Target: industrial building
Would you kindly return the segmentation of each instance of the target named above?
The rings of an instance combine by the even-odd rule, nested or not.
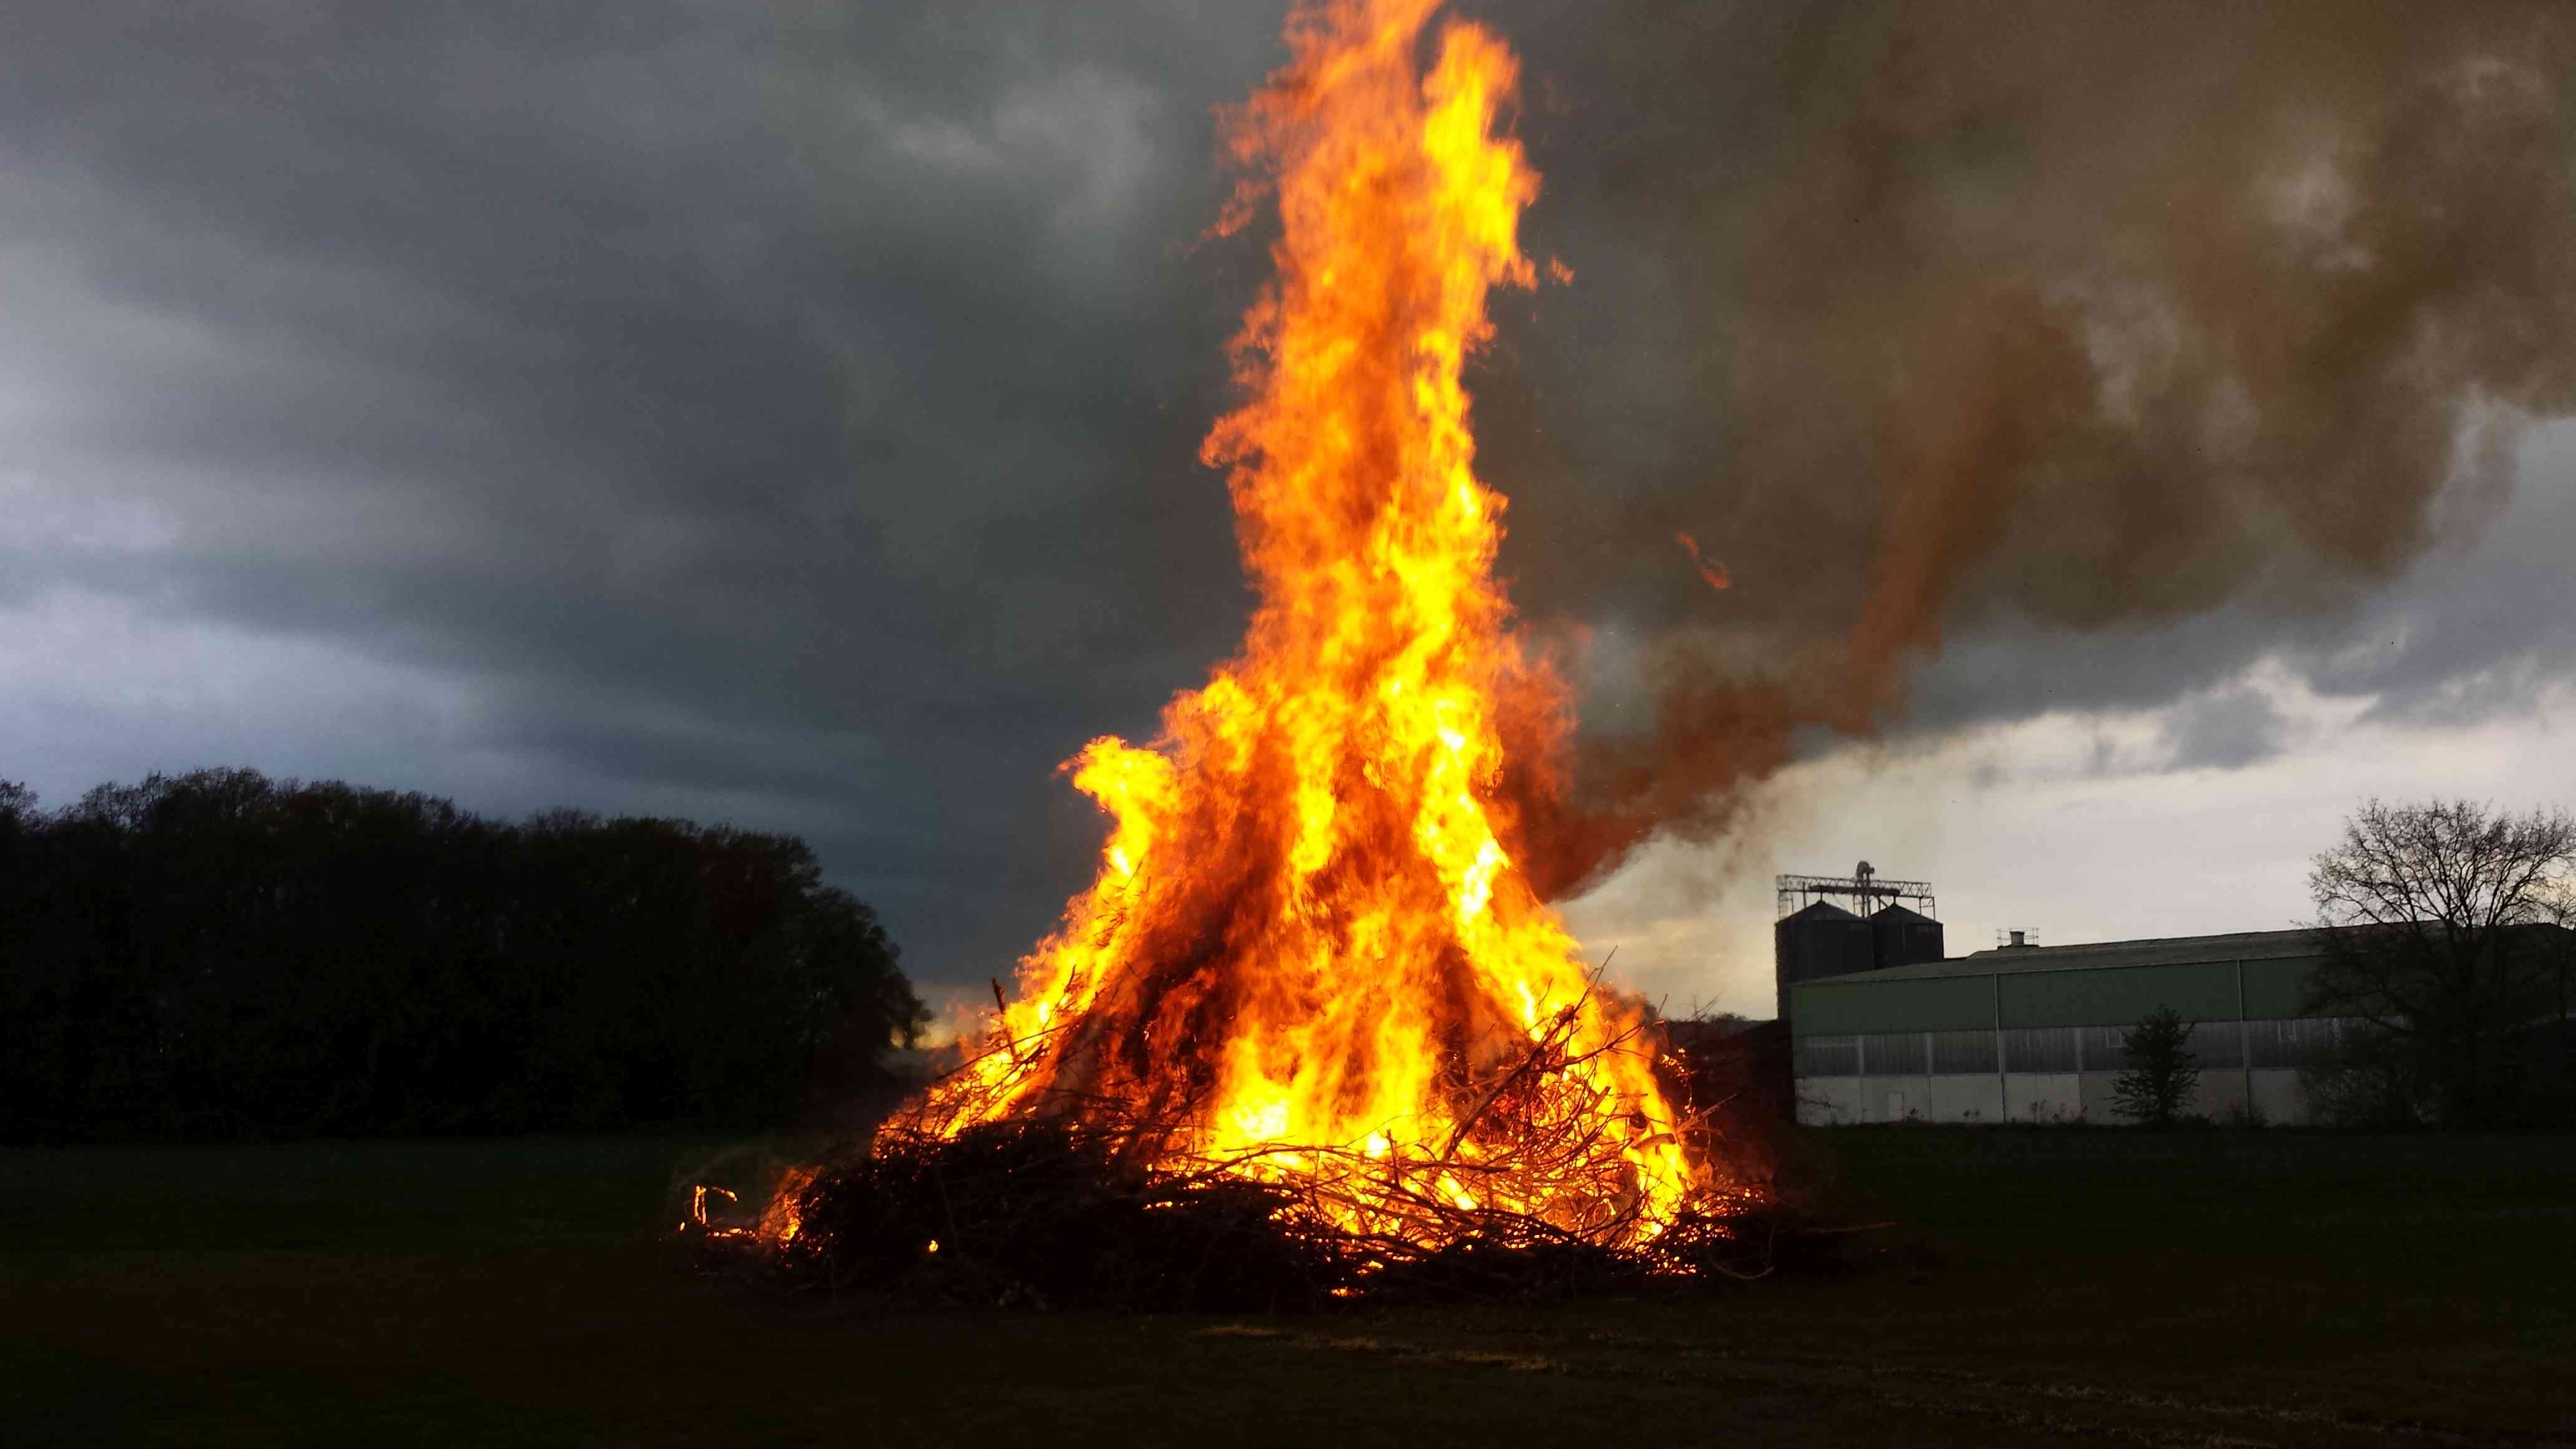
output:
[[[2252,1112],[2263,1121],[2295,1124],[2308,1116],[2298,1070],[2323,1060],[2356,1023],[2301,1015],[2308,972],[2321,954],[2316,932],[2293,930],[2058,946],[2031,945],[2017,931],[2009,944],[1948,960],[1928,883],[1880,880],[1865,862],[1849,877],[1780,876],[1774,959],[1782,1018],[1788,1025],[1797,1119],[1814,1124],[1919,1120],[1945,1122],[2111,1121],[2112,1083],[2122,1067],[2122,1036],[2144,1016],[2168,1005],[2193,1023],[2190,1045],[2201,1071],[2194,1111],[2220,1120]]]

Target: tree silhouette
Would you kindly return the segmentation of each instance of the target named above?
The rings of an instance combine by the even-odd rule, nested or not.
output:
[[[2412,1078],[2413,1090],[2446,1125],[2471,1125],[2509,1115],[2527,1087],[2507,1042],[2515,1034],[2559,1017],[2567,971],[2567,929],[2551,919],[2576,870],[2576,822],[2562,809],[2510,814],[2464,800],[2389,805],[2373,798],[2348,820],[2342,841],[2315,857],[2310,881],[2327,950],[2310,980],[2309,1011],[2366,1020]]]
[[[909,1040],[925,1016],[869,906],[825,884],[810,847],[796,838],[665,819],[612,819],[559,810],[516,825],[480,818],[442,799],[327,782],[271,781],[254,770],[220,769],[96,788],[66,810],[43,816],[22,787],[0,787],[0,1137],[17,1138],[503,1131],[674,1123],[753,1125],[792,1116],[819,1068],[845,1087],[872,1075],[887,1045]]]
[[[2168,1005],[2146,1016],[2123,1034],[2124,1070],[2113,1082],[2114,1111],[2133,1122],[2152,1128],[2168,1128],[2178,1121],[2195,1095],[2199,1072],[2194,1055],[2186,1048],[2193,1025]]]

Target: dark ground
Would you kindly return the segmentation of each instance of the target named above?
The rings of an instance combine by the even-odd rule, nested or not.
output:
[[[8,1445],[265,1443],[707,1445],[808,1444],[1547,1444],[2576,1443],[2576,1139],[1849,1128],[1819,1138],[1854,1194],[1913,1234],[1858,1272],[1773,1279],[1689,1301],[1267,1320],[902,1311],[770,1299],[680,1267],[654,1210],[697,1143],[596,1139],[5,1151],[0,1160],[0,1436]]]

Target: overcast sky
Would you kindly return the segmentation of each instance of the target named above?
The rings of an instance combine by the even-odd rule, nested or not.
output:
[[[1221,478],[1195,463],[1197,439],[1228,401],[1222,345],[1267,267],[1259,237],[1202,241],[1226,193],[1210,115],[1280,63],[1277,3],[331,5],[92,3],[21,7],[0,62],[0,765],[59,805],[100,781],[219,764],[434,792],[499,815],[569,804],[801,832],[836,879],[876,904],[934,996],[1004,973],[1087,877],[1099,820],[1053,770],[1094,733],[1149,735],[1159,705],[1232,649],[1246,610]],[[2202,24],[2032,23],[2004,7],[1673,7],[1473,6],[1529,56],[1521,127],[1546,186],[1526,239],[1575,281],[1499,301],[1500,337],[1477,381],[1485,473],[1514,503],[1503,563],[1532,627],[1568,646],[1591,734],[1615,742],[1679,686],[1840,669],[1872,617],[1910,606],[1861,709],[1788,717],[1788,765],[1727,778],[1730,808],[1639,852],[1570,908],[1589,945],[1666,1000],[1769,1013],[1770,875],[1876,866],[1936,883],[1955,953],[2018,925],[2049,941],[2287,926],[2304,914],[2304,864],[2360,795],[2462,793],[2512,806],[2576,798],[2576,437],[2569,400],[2565,53],[2547,7],[2501,6],[2439,33]],[[1888,599],[1913,541],[1942,560],[1925,597]],[[1709,592],[1671,535],[1693,531],[1737,582]]]

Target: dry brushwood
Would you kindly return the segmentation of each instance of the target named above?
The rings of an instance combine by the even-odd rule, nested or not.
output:
[[[798,1233],[767,1252],[792,1281],[838,1289],[854,1287],[936,1301],[1053,1307],[1276,1309],[1312,1303],[1343,1275],[1332,1243],[1293,1221],[1292,1200],[1274,1188],[1227,1175],[1159,1173],[1123,1162],[1107,1135],[1063,1126],[1013,1123],[974,1128],[947,1139],[882,1133],[869,1150],[823,1163],[797,1192]]]
[[[1142,1160],[1139,1143],[1171,1141],[1172,1134],[1132,1120],[1103,1126],[1063,1115],[974,1126],[945,1137],[890,1123],[868,1144],[822,1161],[791,1190],[797,1230],[788,1240],[735,1233],[707,1246],[743,1255],[793,1284],[950,1303],[1157,1310],[1303,1311],[1341,1302],[1526,1301],[1767,1273],[1777,1226],[1769,1210],[1688,1214],[1636,1247],[1594,1225],[1588,1234],[1522,1212],[1466,1208],[1408,1180],[1401,1167],[1354,1152],[1301,1150],[1310,1170],[1274,1181],[1247,1175],[1239,1158]]]
[[[916,1099],[909,1113],[798,1175],[784,1208],[794,1233],[711,1232],[709,1247],[742,1254],[798,1284],[950,1302],[1225,1311],[1309,1309],[1337,1302],[1524,1300],[1761,1276],[1769,1271],[1790,1213],[1771,1183],[1702,1195],[1666,1221],[1649,1224],[1620,1154],[1604,1142],[1614,1111],[1580,1068],[1602,1051],[1641,1049],[1628,1033],[1585,1052],[1572,1046],[1575,1008],[1553,1014],[1523,1054],[1488,1073],[1444,1083],[1449,1100],[1469,1104],[1437,1153],[1312,1144],[1272,1144],[1219,1154],[1195,1150],[1188,1111],[1154,1117],[1121,1096],[1054,1088],[1004,1101],[1016,1077],[986,1085],[960,1074]],[[1693,1152],[1741,1167],[1770,1153],[1720,1097],[1675,1127]],[[999,1045],[1022,1070],[1041,1070],[1055,1042],[1028,1038]],[[1544,1202],[1545,1216],[1499,1204]]]
[[[1217,1163],[1179,1170],[1139,1166],[1122,1158],[1123,1136],[1058,1121],[994,1123],[942,1138],[883,1132],[868,1149],[821,1164],[794,1194],[799,1230],[789,1242],[737,1242],[793,1284],[949,1303],[1142,1310],[1299,1311],[1343,1301],[1522,1301],[1644,1286],[1698,1275],[1755,1276],[1768,1264],[1769,1227],[1750,1220],[1685,1220],[1640,1250],[1606,1246],[1534,1218],[1502,1211],[1471,1215],[1442,1204],[1456,1232],[1432,1247],[1396,1234],[1347,1230],[1327,1215],[1324,1193],[1310,1186],[1253,1180]]]

